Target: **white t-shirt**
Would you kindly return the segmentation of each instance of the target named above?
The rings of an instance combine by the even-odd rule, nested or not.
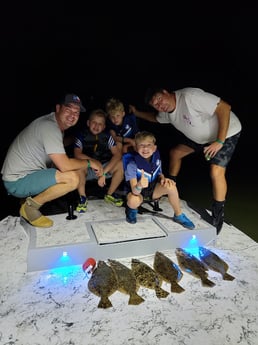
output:
[[[52,113],[40,117],[31,122],[28,126],[21,131],[10,146],[5,159],[1,172],[3,175],[3,180],[8,181],[15,181],[31,173],[41,169],[45,169],[51,165],[51,161],[48,154],[58,153],[65,154],[65,149],[63,143],[63,134],[57,124],[54,111]]]
[[[198,88],[186,88],[175,91],[176,101],[176,107],[174,111],[170,113],[166,112],[159,112],[157,116],[157,121],[161,123],[170,123],[188,138],[199,144],[205,144],[216,140],[218,132],[218,122],[215,110],[220,100],[220,98],[212,94],[206,92]],[[240,132],[242,127],[240,122],[236,115],[231,110],[230,115],[230,122],[226,138],[230,137]]]

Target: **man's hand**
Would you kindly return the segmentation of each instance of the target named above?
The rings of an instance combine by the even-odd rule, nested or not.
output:
[[[206,160],[209,160],[215,156],[219,150],[223,147],[223,143],[220,143],[216,141],[212,143],[208,146],[204,147],[203,151],[205,156]]]

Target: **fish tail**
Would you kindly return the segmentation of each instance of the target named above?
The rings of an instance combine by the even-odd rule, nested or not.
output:
[[[99,300],[98,308],[102,308],[104,309],[112,307],[112,303],[111,302],[108,298],[109,297],[101,297],[100,302]]]
[[[136,293],[131,295],[130,295],[128,303],[130,305],[138,305],[146,300],[143,299],[143,298]]]
[[[223,280],[226,280],[231,281],[235,279],[235,277],[227,273],[226,272],[223,276]]]
[[[158,298],[166,298],[169,294],[170,293],[166,291],[160,287],[156,287],[155,289],[156,295]]]
[[[177,293],[181,293],[182,292],[186,290],[182,287],[176,282],[172,282],[171,285],[171,292]]]
[[[207,278],[203,279],[202,278],[202,282],[203,286],[212,287],[216,285],[215,283],[211,281]]]

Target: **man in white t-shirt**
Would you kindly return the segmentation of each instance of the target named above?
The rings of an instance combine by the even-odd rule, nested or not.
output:
[[[202,152],[210,166],[210,174],[212,183],[213,197],[212,212],[213,224],[219,233],[222,227],[224,218],[224,208],[227,191],[227,183],[225,175],[226,168],[232,156],[240,136],[242,127],[238,118],[231,110],[231,106],[216,95],[206,92],[202,89],[189,87],[171,92],[161,88],[147,90],[145,98],[145,102],[154,108],[156,112],[143,112],[130,105],[130,110],[138,117],[151,122],[168,123],[172,124],[182,135],[179,143],[170,150],[169,159],[169,174],[171,179],[175,180],[180,170],[183,158],[194,152]]]

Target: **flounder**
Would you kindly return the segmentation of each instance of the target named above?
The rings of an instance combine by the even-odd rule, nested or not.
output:
[[[103,261],[99,260],[97,265],[90,278],[88,282],[88,289],[94,294],[100,297],[100,302],[99,300],[98,308],[108,308],[113,306],[109,298],[118,288],[118,282],[115,274],[112,268]]]
[[[137,290],[139,289],[139,284],[137,284],[136,278],[132,270],[118,261],[114,260],[108,259],[108,262],[111,267],[114,271],[116,275],[118,283],[118,290],[123,293],[125,293],[129,295],[129,299],[128,304],[131,305],[137,305],[143,302],[144,300],[142,297],[137,294]]]
[[[209,280],[207,270],[208,272],[208,266],[192,254],[181,248],[176,248],[175,252],[177,257],[180,268],[184,271],[201,280],[203,286],[212,287],[216,284],[215,283]]]
[[[143,262],[137,259],[133,259],[132,258],[131,263],[132,270],[135,276],[138,283],[142,286],[150,289],[154,289],[157,297],[160,298],[164,298],[168,296],[169,294],[170,293],[161,288],[162,282],[162,280],[156,272],[150,266]]]
[[[158,251],[155,254],[154,259],[154,263],[153,265],[154,269],[160,276],[163,280],[171,284],[171,292],[180,293],[184,291],[185,291],[178,283],[181,279],[183,275],[183,274],[179,267],[169,258],[162,253]]]
[[[223,280],[227,280],[231,281],[235,279],[235,277],[227,273],[227,271],[229,267],[227,263],[223,260],[216,254],[206,248],[202,247],[199,247],[199,255],[201,260],[212,270],[217,272],[221,274],[223,278]]]

